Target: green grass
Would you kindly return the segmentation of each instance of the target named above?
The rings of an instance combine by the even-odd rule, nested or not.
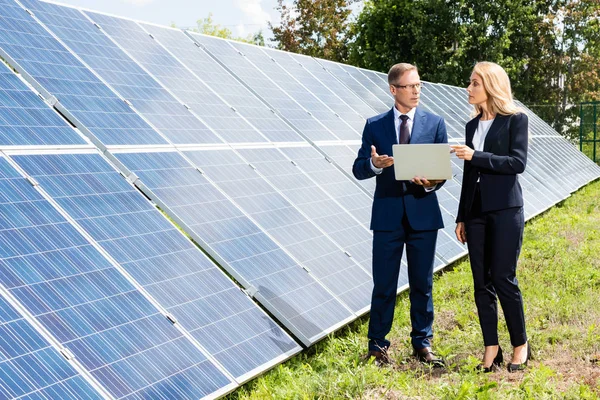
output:
[[[229,395],[229,399],[596,399],[600,397],[600,181],[581,189],[566,201],[526,224],[524,243],[517,274],[523,292],[528,333],[533,352],[533,359],[526,373],[510,374],[504,371],[490,374],[477,374],[473,369],[479,360],[483,347],[472,291],[472,281],[468,260],[460,261],[449,271],[436,275],[434,286],[436,317],[434,325],[434,349],[449,361],[450,367],[444,372],[429,369],[417,363],[410,357],[408,301],[407,293],[402,293],[398,298],[393,329],[391,333],[392,355],[396,362],[393,367],[379,368],[371,362],[363,362],[361,356],[366,352],[368,316],[362,318]],[[506,328],[501,317],[500,341],[509,357],[511,349]]]

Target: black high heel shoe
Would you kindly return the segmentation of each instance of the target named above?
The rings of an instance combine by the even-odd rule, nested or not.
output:
[[[501,347],[499,345],[497,354],[492,363],[489,367],[486,367],[482,365],[484,364],[480,364],[475,368],[479,372],[486,373],[490,373],[494,371],[498,368],[500,368],[504,360],[503,359],[503,355]]]
[[[527,352],[526,359],[523,363],[519,364],[515,364],[511,363],[507,364],[507,368],[509,373],[523,371],[527,368],[528,361],[531,357],[531,351],[529,343],[527,341]]]

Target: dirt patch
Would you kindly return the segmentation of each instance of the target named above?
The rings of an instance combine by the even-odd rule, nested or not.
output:
[[[568,229],[564,231],[564,235],[563,235],[570,245],[570,248],[578,248],[585,240],[585,232],[579,231],[572,229]]]
[[[444,330],[451,331],[456,327],[460,327],[456,319],[456,313],[452,310],[441,310],[436,312],[435,319],[435,324],[440,328]]]
[[[600,365],[597,360],[600,355],[596,354],[589,357],[583,358],[576,357],[567,349],[561,346],[551,354],[547,356],[541,361],[545,365],[556,371],[557,375],[555,381],[559,390],[564,390],[575,383],[584,384],[596,392],[600,394]]]
[[[420,396],[409,397],[397,391],[393,390],[388,390],[381,388],[374,388],[376,389],[371,389],[367,391],[364,395],[363,399],[368,400],[421,400],[424,399]]]

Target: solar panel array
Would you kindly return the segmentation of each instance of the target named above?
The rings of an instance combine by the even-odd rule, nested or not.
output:
[[[372,284],[370,214],[374,180],[356,181],[350,172],[360,141],[364,118],[389,110],[392,105],[385,74],[327,61],[35,0],[0,0],[0,54],[19,74],[0,66],[0,389],[2,398],[187,398],[218,397],[286,359],[330,333],[368,311]],[[545,210],[600,175],[600,169],[523,105],[530,118],[529,168],[521,175],[528,219]],[[462,143],[470,109],[461,88],[427,82],[422,91],[422,107],[445,117],[450,142]],[[439,234],[435,268],[440,269],[467,252],[455,239],[453,230],[462,176],[462,163],[454,159],[454,177],[437,192],[446,226]],[[407,288],[406,267],[402,267],[398,290]]]

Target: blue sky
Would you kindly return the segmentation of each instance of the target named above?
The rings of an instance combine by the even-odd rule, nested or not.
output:
[[[206,17],[212,12],[214,22],[231,30],[235,36],[245,37],[262,29],[266,38],[272,37],[267,25],[267,21],[277,24],[279,20],[279,14],[275,9],[278,0],[147,0],[52,0],[60,3],[67,4],[139,20],[165,25],[170,25],[172,21],[179,27],[192,27],[196,25],[196,21]],[[362,1],[352,7],[356,11],[362,7]],[[292,0],[288,0],[284,3],[292,4]]]
[[[261,29],[267,34],[267,21],[279,22],[279,14],[275,9],[277,0],[217,0],[213,1],[203,0],[192,1],[188,0],[57,0],[57,2],[81,7],[158,24],[167,25],[174,21],[179,27],[190,27],[195,26],[198,19],[207,17],[212,12],[214,22],[230,29],[235,35],[244,37]]]

